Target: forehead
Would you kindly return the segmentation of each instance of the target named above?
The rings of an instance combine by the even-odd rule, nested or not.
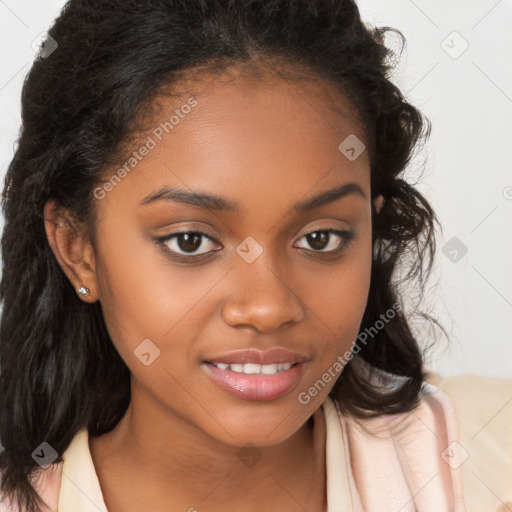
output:
[[[194,97],[198,102],[198,107],[188,117],[189,121],[181,124],[180,129],[172,132],[179,137],[180,131],[190,139],[194,134],[208,136],[201,142],[215,144],[216,140],[230,133],[237,137],[237,142],[245,142],[255,148],[267,138],[275,141],[276,145],[282,142],[293,142],[294,138],[310,140],[318,147],[318,142],[325,141],[319,148],[331,147],[334,140],[335,147],[348,136],[353,134],[366,144],[366,138],[363,125],[354,106],[342,92],[331,82],[295,71],[286,73],[257,69],[255,77],[246,69],[231,68],[218,75],[208,74],[182,80],[177,91],[168,96],[160,96],[153,101],[151,125],[155,126],[175,111],[183,108],[189,98]]]
[[[122,201],[139,202],[160,187],[171,186],[230,197],[243,204],[265,200],[284,205],[288,197],[296,202],[324,188],[350,181],[358,183],[369,193],[369,162],[367,152],[363,151],[357,159],[351,160],[339,149],[344,140],[355,138],[366,145],[365,133],[354,108],[343,95],[328,83],[308,80],[297,81],[277,76],[255,78],[226,74],[218,76],[209,76],[182,83],[178,94],[160,96],[152,105],[151,114],[145,121],[145,129],[132,149],[137,155],[118,164],[130,170],[108,195]],[[151,148],[140,156],[143,145]]]

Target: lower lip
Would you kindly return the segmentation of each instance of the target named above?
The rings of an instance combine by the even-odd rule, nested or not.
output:
[[[211,363],[202,363],[207,372],[218,385],[236,397],[249,400],[270,400],[281,396],[290,391],[297,383],[304,372],[306,364],[303,362],[295,364],[287,370],[272,375],[258,374],[245,374],[232,371],[219,369]]]

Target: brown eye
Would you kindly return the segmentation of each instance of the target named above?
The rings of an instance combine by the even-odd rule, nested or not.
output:
[[[335,253],[340,251],[347,246],[354,237],[354,231],[346,231],[329,228],[330,229],[316,230],[307,234],[301,238],[305,238],[309,247],[300,247],[307,250],[312,250],[316,252]],[[335,241],[337,237],[339,241]]]
[[[168,251],[177,256],[189,256],[192,258],[195,256],[201,256],[213,251],[209,250],[209,246],[217,242],[214,239],[205,233],[193,231],[185,231],[181,232],[177,232],[157,239],[157,242],[165,246]],[[202,252],[195,252],[201,249],[202,249]]]
[[[330,241],[331,235],[324,231],[314,232],[306,235],[306,239],[311,247],[316,250],[323,250],[327,246],[329,241]]]
[[[183,233],[176,236],[176,241],[178,248],[186,252],[193,252],[197,250],[201,246],[202,242],[202,235],[195,233]]]

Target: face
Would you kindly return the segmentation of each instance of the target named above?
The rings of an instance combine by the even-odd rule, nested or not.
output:
[[[369,290],[372,247],[369,159],[365,150],[354,160],[338,148],[349,135],[366,144],[365,135],[347,100],[325,86],[274,79],[257,82],[241,77],[231,81],[204,78],[194,95],[184,94],[179,100],[161,100],[162,108],[123,172],[116,173],[124,161],[105,177],[111,181],[95,191],[98,218],[94,284],[111,338],[132,373],[132,398],[139,407],[179,420],[224,443],[239,447],[248,442],[261,446],[279,443],[294,434],[321,404],[338,378],[345,352],[350,349],[358,333]],[[331,189],[340,193],[325,196]],[[321,379],[327,371],[333,377]]]

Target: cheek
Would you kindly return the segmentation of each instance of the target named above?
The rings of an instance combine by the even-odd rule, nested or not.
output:
[[[105,230],[98,251],[98,279],[102,309],[107,327],[116,347],[129,367],[135,356],[134,352],[144,340],[150,339],[163,354],[165,346],[164,340],[173,338],[173,351],[188,350],[187,338],[193,336],[194,309],[209,288],[214,285],[215,277],[205,274],[191,280],[190,274],[184,267],[168,264],[158,246],[126,230]],[[175,364],[180,364],[179,357]],[[135,360],[136,368],[139,362]]]
[[[359,240],[358,244],[343,258],[341,263],[330,270],[326,267],[317,267],[315,274],[308,279],[308,283],[315,282],[314,286],[309,285],[309,292],[305,294],[307,298],[307,305],[318,324],[318,328],[322,330],[328,340],[324,347],[330,354],[347,350],[357,336],[367,302],[370,283],[372,258],[371,245],[371,234]]]

